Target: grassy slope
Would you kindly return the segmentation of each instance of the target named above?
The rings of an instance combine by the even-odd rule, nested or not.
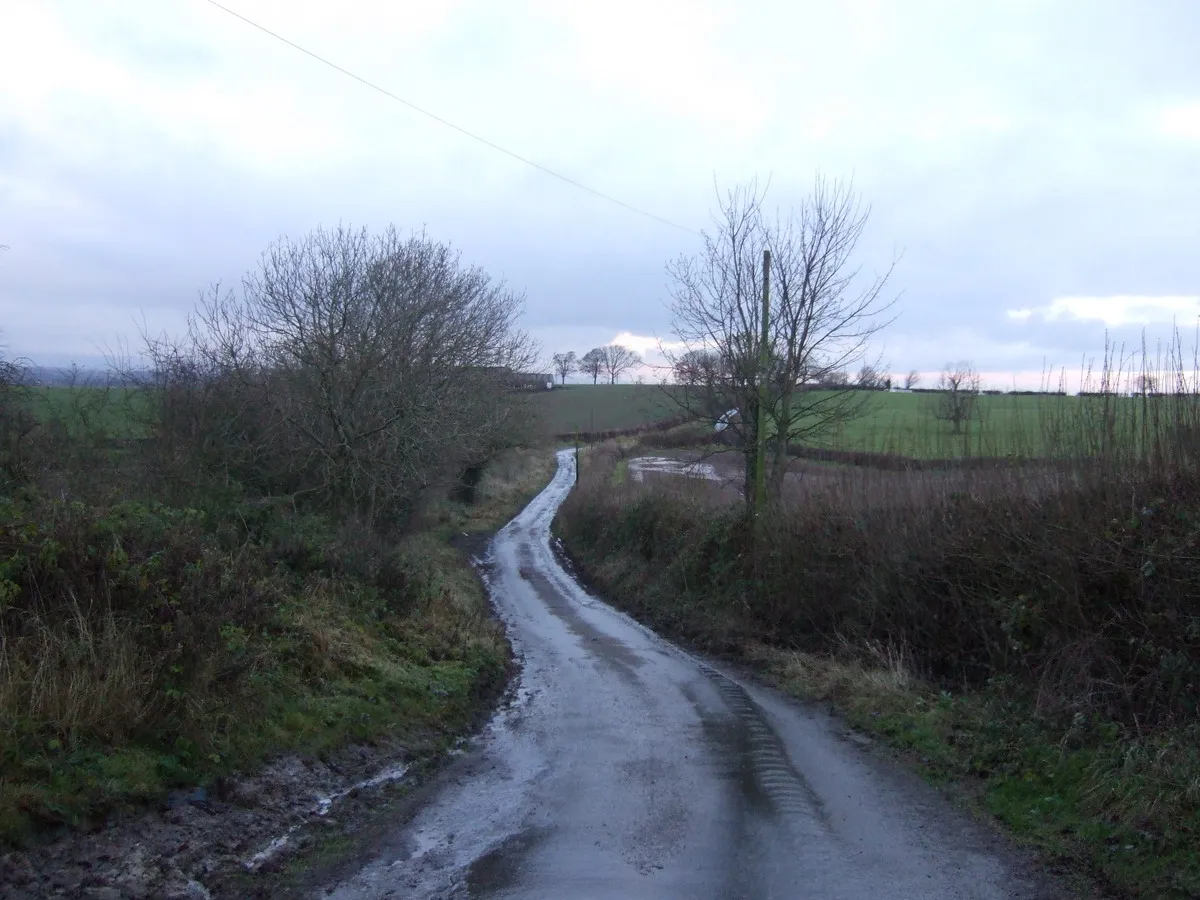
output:
[[[500,627],[491,619],[481,584],[449,537],[465,531],[490,531],[508,519],[550,479],[555,464],[550,451],[524,451],[503,457],[486,470],[473,505],[444,502],[428,509],[422,529],[389,548],[366,548],[366,561],[354,562],[355,536],[330,533],[317,518],[293,521],[267,515],[267,535],[240,534],[231,545],[197,513],[136,505],[103,509],[39,502],[7,505],[0,528],[6,559],[0,575],[0,634],[7,646],[0,664],[0,843],[20,843],[50,826],[94,824],[111,811],[157,800],[165,791],[249,768],[284,750],[319,753],[349,742],[459,733],[503,683],[509,652]],[[75,579],[79,589],[107,584],[108,606],[58,608],[51,582]],[[35,614],[4,618],[5,605],[32,587],[26,575],[35,569],[42,576]]]
[[[537,420],[537,433],[547,437],[579,431],[607,431],[632,429],[678,415],[679,411],[664,395],[662,386],[627,384],[610,385],[570,384],[526,395],[530,412]],[[144,399],[140,394],[119,388],[109,388],[52,386],[31,388],[35,411],[43,421],[56,420],[72,422],[73,428],[82,419],[105,430],[112,437],[137,437],[135,422]]]
[[[30,389],[34,412],[43,421],[70,422],[73,429],[84,423],[91,429],[98,430],[114,438],[138,437],[137,426],[133,424],[145,413],[145,396],[139,392],[119,387],[63,386],[38,386]]]

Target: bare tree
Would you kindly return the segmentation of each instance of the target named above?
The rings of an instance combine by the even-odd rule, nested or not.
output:
[[[642,360],[639,354],[623,346],[616,344],[610,344],[602,348],[604,372],[610,377],[610,384],[616,384],[620,377],[631,368],[641,364]]]
[[[1143,373],[1133,378],[1134,389],[1134,393],[1144,396],[1155,394],[1158,389],[1158,379],[1153,374],[1147,373]]]
[[[720,355],[711,350],[691,350],[684,353],[671,365],[676,385],[699,386],[717,381],[721,377],[722,361]]]
[[[885,390],[890,388],[891,379],[876,366],[869,364],[863,364],[856,377],[856,386],[865,390]]]
[[[918,386],[921,378],[919,371],[913,368],[905,377],[904,386],[906,390],[912,390]]]
[[[312,497],[370,521],[402,515],[424,488],[452,478],[505,443],[516,422],[508,374],[527,368],[535,357],[533,345],[516,326],[523,299],[478,269],[462,266],[456,253],[420,234],[404,239],[392,228],[377,236],[340,227],[271,246],[257,270],[244,279],[240,294],[215,288],[192,315],[188,337],[180,341],[150,341],[161,433],[176,445],[190,445],[208,468],[220,464],[235,478],[278,494]]]
[[[941,393],[934,409],[934,414],[937,419],[950,423],[955,434],[962,433],[965,424],[969,422],[973,415],[980,390],[980,377],[968,360],[955,363],[948,363],[943,370],[939,379],[938,389]]]
[[[716,353],[722,362],[719,382],[711,387],[740,412],[731,426],[746,457],[746,502],[752,506],[760,387],[766,385],[766,422],[772,441],[770,468],[771,496],[779,497],[790,462],[789,447],[798,442],[819,443],[841,424],[864,414],[869,397],[845,384],[821,392],[804,389],[863,361],[872,337],[887,323],[880,318],[892,304],[883,296],[895,262],[875,276],[865,276],[852,259],[870,213],[850,184],[818,177],[810,194],[794,209],[769,221],[762,211],[762,196],[754,185],[729,191],[714,219],[715,230],[704,233],[704,248],[695,256],[681,258],[670,265],[673,329],[688,350],[701,349]],[[771,250],[771,306],[765,371],[762,364],[762,250]],[[676,392],[676,401],[698,419],[707,411],[695,407],[687,392]]]
[[[579,361],[579,371],[583,374],[593,378],[593,384],[597,384],[599,376],[606,370],[606,357],[604,348],[594,348],[586,353]]]
[[[828,390],[848,388],[853,384],[851,377],[845,369],[822,370],[820,366],[812,377],[817,387]]]
[[[565,378],[577,370],[578,365],[578,361],[574,350],[566,353],[557,353],[552,356],[552,363],[554,372],[559,375],[562,384],[565,384]]]
[[[721,356],[715,350],[687,350],[672,362],[674,384],[670,386],[664,385],[675,401],[693,415],[716,424],[721,416],[729,411],[730,401],[725,385],[729,374]],[[729,439],[735,435],[726,435]]]

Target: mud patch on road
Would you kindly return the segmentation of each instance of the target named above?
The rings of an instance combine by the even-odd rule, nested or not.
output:
[[[644,875],[663,869],[665,864],[679,854],[685,837],[689,813],[686,797],[681,795],[673,781],[673,770],[676,761],[655,757],[629,760],[619,766],[625,783],[636,787],[636,791],[645,798],[645,806],[624,854],[628,862]]]

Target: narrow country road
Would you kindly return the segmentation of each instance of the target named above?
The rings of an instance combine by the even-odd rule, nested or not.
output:
[[[495,538],[485,567],[492,596],[523,665],[516,696],[435,786],[428,804],[355,875],[319,895],[344,900],[390,898],[535,898],[539,900],[628,900],[671,898],[682,900],[977,898],[1055,898],[1069,896],[914,777],[882,762],[849,739],[835,721],[762,687],[731,676],[677,648],[588,594],[561,568],[549,543],[549,524],[575,478],[573,455],[562,451],[555,480]]]

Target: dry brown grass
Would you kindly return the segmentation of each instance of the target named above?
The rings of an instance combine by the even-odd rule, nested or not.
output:
[[[943,502],[954,496],[967,496],[980,500],[1017,495],[1033,499],[1070,488],[1079,482],[1083,468],[1034,460],[1020,465],[965,468],[880,468],[794,459],[785,480],[781,506],[791,508],[814,502],[854,513],[876,508],[903,508]],[[734,453],[715,454],[676,450],[668,455],[687,460],[702,460],[716,469],[719,481],[687,475],[653,472],[646,474],[646,484],[654,490],[675,496],[684,495],[723,506],[742,502],[743,460]],[[625,450],[625,457],[664,454],[638,445]]]
[[[63,736],[104,730],[118,739],[153,717],[161,701],[153,695],[154,670],[129,633],[110,612],[98,616],[86,614],[72,597],[69,614],[57,629],[39,620],[28,635],[12,636],[0,631],[0,722],[8,740],[14,740],[17,722],[38,722],[54,733]]]
[[[862,648],[850,648],[853,652],[820,654],[782,649],[751,641],[745,645],[745,656],[795,693],[808,699],[823,701],[844,702],[851,698],[908,697],[925,687],[913,674],[903,652],[891,646],[886,647],[876,642]]]
[[[472,519],[480,528],[496,528],[517,513],[523,505],[553,477],[557,465],[554,453],[547,448],[516,448],[502,453],[486,467],[477,488],[477,495],[471,509]]]

